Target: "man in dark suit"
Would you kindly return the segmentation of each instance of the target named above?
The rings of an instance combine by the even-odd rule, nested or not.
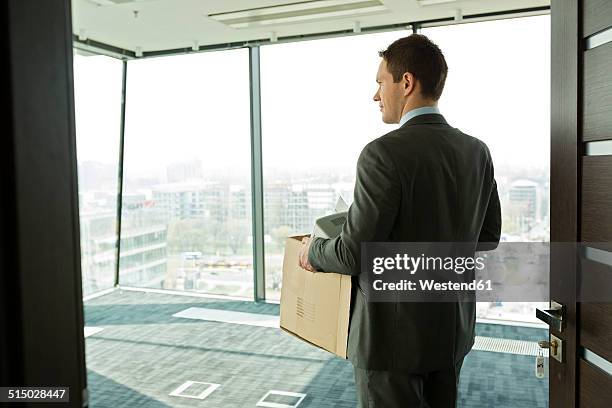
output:
[[[441,50],[425,36],[414,34],[396,41],[380,54],[381,60],[376,79],[379,86],[374,98],[379,104],[384,123],[399,123],[399,128],[367,144],[358,158],[354,200],[349,210],[341,235],[333,239],[305,239],[300,258],[301,266],[312,271],[327,271],[352,275],[354,286],[347,354],[354,367],[360,407],[455,407],[460,368],[474,341],[475,302],[372,302],[365,299],[360,276],[361,242],[468,242],[485,249],[494,249],[499,241],[501,226],[500,206],[490,152],[483,142],[450,126],[438,111],[437,103],[442,93],[447,73],[447,66]]]

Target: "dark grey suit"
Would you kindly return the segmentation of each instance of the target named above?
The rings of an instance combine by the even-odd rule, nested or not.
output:
[[[490,152],[483,142],[448,125],[443,116],[438,114],[425,114],[413,118],[397,129],[367,144],[359,156],[353,205],[349,208],[347,220],[339,237],[332,239],[314,238],[309,253],[309,262],[318,270],[353,275],[354,288],[348,346],[348,357],[355,367],[368,370],[400,370],[405,373],[429,373],[441,370],[454,370],[471,348],[474,342],[475,306],[473,302],[451,303],[384,303],[366,302],[359,286],[361,242],[454,242],[493,243],[478,249],[493,249],[499,240],[501,225],[500,206]]]

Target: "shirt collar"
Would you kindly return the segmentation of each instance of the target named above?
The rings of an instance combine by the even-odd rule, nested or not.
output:
[[[440,114],[438,107],[434,107],[426,106],[427,107],[422,107],[411,110],[405,113],[401,118],[399,122],[400,127],[408,121],[413,118],[420,115],[429,114]]]

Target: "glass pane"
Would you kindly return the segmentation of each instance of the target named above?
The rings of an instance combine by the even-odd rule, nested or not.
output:
[[[486,142],[493,157],[503,216],[502,241],[549,241],[550,131],[550,16],[541,16],[430,28],[420,31],[440,46],[447,60],[449,71],[445,89],[439,104],[441,111],[453,126]],[[535,303],[479,303],[477,315],[481,318],[535,322]]]
[[[356,162],[362,148],[371,140],[396,128],[382,122],[377,102],[372,101],[378,85],[375,80],[379,62],[378,52],[400,37],[409,35],[408,30],[384,33],[266,46],[261,48],[263,164],[264,182],[264,220],[266,263],[266,299],[280,299],[282,258],[285,239],[289,235],[311,233],[314,218],[333,212],[337,197],[341,195],[348,203],[352,202]]]
[[[122,61],[104,56],[84,56],[77,52],[74,56],[74,80],[76,132],[78,167],[82,273],[83,295],[87,295],[113,286],[116,267],[116,245],[117,239],[116,228],[120,129],[122,72]]]
[[[120,281],[123,285],[193,291],[247,297],[253,297],[253,275],[251,221],[249,71],[247,49],[131,61],[128,65],[123,201],[120,267]]]

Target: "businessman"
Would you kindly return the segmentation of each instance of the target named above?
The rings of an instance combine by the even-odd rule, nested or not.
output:
[[[500,206],[490,152],[483,142],[450,126],[436,107],[447,77],[447,65],[441,50],[425,36],[414,34],[394,42],[379,54],[381,59],[376,78],[378,86],[374,99],[379,105],[384,123],[399,123],[399,128],[365,145],[358,160],[354,198],[341,234],[335,239],[304,239],[299,264],[310,271],[335,272],[353,276],[353,289],[347,354],[353,366],[360,408],[456,407],[460,368],[474,341],[475,302],[407,302],[387,303],[367,301],[360,286],[364,281],[360,276],[361,242],[467,242],[486,249],[494,249],[499,241],[501,226]]]

